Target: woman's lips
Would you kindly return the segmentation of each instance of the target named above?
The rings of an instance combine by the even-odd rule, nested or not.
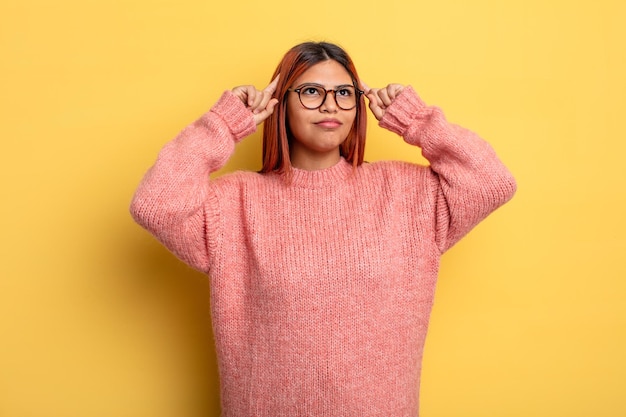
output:
[[[342,123],[339,120],[335,119],[329,119],[324,119],[315,123],[317,125],[324,128],[331,128],[329,129],[341,127]]]

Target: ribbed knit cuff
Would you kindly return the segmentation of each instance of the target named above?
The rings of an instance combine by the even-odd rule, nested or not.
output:
[[[380,126],[393,132],[403,137],[406,137],[407,130],[412,123],[417,119],[423,118],[427,118],[430,113],[430,111],[426,104],[421,100],[415,91],[411,86],[406,86],[396,98],[391,105],[386,111],[379,123]]]
[[[241,141],[242,139],[256,131],[256,125],[253,117],[251,113],[245,106],[238,97],[235,96],[232,92],[227,90],[222,95],[215,105],[211,108],[210,112],[218,115],[227,125],[234,138],[235,142]]]

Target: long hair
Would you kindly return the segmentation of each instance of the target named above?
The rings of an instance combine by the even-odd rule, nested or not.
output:
[[[286,106],[288,89],[299,76],[315,64],[329,60],[334,60],[343,66],[350,76],[355,87],[360,90],[359,79],[355,66],[346,52],[338,46],[327,42],[306,42],[295,46],[286,53],[273,74],[272,80],[280,73],[280,78],[273,96],[279,100],[272,114],[265,120],[263,130],[263,166],[260,172],[265,173],[275,171],[289,173],[292,168],[289,155],[289,143]],[[340,154],[355,167],[363,163],[366,134],[366,110],[364,98],[359,98],[356,109],[356,115],[354,123],[346,139],[340,146]]]

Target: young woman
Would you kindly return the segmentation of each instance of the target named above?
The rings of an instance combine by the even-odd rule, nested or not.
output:
[[[381,89],[369,88],[360,80],[349,56],[338,46],[326,43],[303,43],[288,51],[276,70],[271,84],[263,90],[244,85],[225,92],[212,109],[165,146],[141,183],[131,205],[132,216],[182,260],[210,276],[213,323],[221,383],[223,416],[410,417],[418,416],[418,392],[423,349],[441,255],[484,218],[514,195],[516,182],[488,144],[467,129],[448,123],[439,109],[425,105],[411,87],[393,84]],[[365,95],[380,126],[401,135],[408,144],[420,147],[430,166],[394,161],[363,163],[366,122]],[[238,142],[255,131],[264,122],[262,172],[237,172],[209,182],[208,175],[226,164]]]

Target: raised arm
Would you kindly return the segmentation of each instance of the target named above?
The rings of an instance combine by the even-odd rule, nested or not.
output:
[[[511,198],[516,190],[516,183],[512,175],[499,159],[490,145],[471,131],[448,122],[440,108],[427,106],[410,86],[406,87],[393,84],[384,89],[367,91],[371,110],[379,120],[381,126],[402,136],[407,143],[421,147],[423,156],[429,161],[432,174],[430,180],[431,195],[436,207],[436,238],[439,249],[443,253],[457,242],[478,223]]]
[[[219,215],[216,198],[210,194],[209,174],[221,168],[232,155],[236,143],[256,130],[256,126],[271,114],[277,101],[271,98],[275,86],[274,82],[263,91],[257,91],[251,86],[242,86],[226,92],[212,108],[198,120],[187,127],[161,150],[155,163],[145,175],[134,195],[130,208],[133,218],[151,233],[178,257],[193,267],[206,272],[208,268],[212,242],[207,241],[207,230],[217,223],[215,217]]]

